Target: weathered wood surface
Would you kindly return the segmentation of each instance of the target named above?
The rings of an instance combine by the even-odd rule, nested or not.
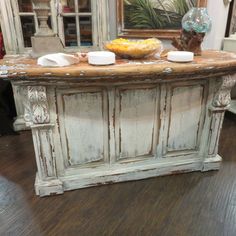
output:
[[[236,99],[235,99],[231,101],[231,104],[229,110],[230,111],[235,114],[236,114]]]
[[[36,193],[41,196],[53,194],[59,194],[69,190],[116,182],[134,180],[169,174],[196,171],[205,171],[219,169],[221,158],[218,154],[218,145],[224,114],[230,104],[230,92],[236,81],[236,61],[234,54],[208,51],[203,57],[197,57],[193,63],[171,63],[164,60],[142,61],[133,61],[119,60],[116,65],[96,67],[85,64],[81,64],[63,68],[43,68],[35,65],[35,61],[28,59],[22,60],[22,64],[13,64],[21,58],[9,60],[2,77],[11,79],[13,84],[21,87],[26,96],[23,100],[25,114],[24,118],[32,130],[35,153],[38,170],[35,185]]]
[[[171,153],[171,151],[196,150],[197,146],[199,125],[201,116],[202,109],[203,87],[200,85],[194,85],[196,86],[191,86],[177,87],[172,89],[171,100],[171,114],[169,127],[167,148]],[[194,133],[197,135],[192,135]]]
[[[107,132],[108,128],[107,113],[107,102],[104,91],[100,90],[77,90],[69,89],[67,90],[58,91],[58,98],[57,100],[61,135],[62,139],[62,144],[63,154],[68,157],[67,161],[70,166],[89,163],[99,161],[104,161],[104,158],[107,157]]]
[[[116,115],[115,121],[116,127],[116,154],[117,160],[126,160],[139,157],[146,156],[151,156],[155,155],[156,137],[156,126],[158,125],[157,116],[157,100],[159,96],[158,88],[154,87],[149,87],[145,86],[141,87],[118,88],[116,94],[116,105],[115,103]]]
[[[47,67],[43,67],[36,65],[36,60],[31,59],[24,57],[15,57],[11,58],[9,57],[0,61],[0,78],[6,77],[13,80],[36,80],[39,78],[48,81],[49,79],[54,80],[64,80],[68,81],[72,78],[78,82],[89,81],[107,81],[114,82],[114,78],[126,80],[132,76],[137,77],[150,76],[146,80],[158,79],[172,79],[178,76],[185,77],[189,79],[194,78],[202,78],[202,76],[209,77],[213,74],[216,75],[233,74],[236,70],[236,54],[222,51],[204,51],[202,56],[196,56],[193,62],[187,63],[178,63],[168,62],[165,57],[161,59],[139,60],[130,61],[126,60],[117,60],[116,65],[104,66],[93,66],[83,63],[66,67],[57,68]]]

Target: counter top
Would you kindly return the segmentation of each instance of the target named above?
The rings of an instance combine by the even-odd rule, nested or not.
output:
[[[86,63],[81,63],[67,67],[42,67],[37,65],[35,59],[27,58],[27,56],[10,56],[0,61],[0,78],[7,78],[13,80],[33,80],[40,79],[60,80],[77,79],[81,80],[96,79],[96,80],[103,79],[127,79],[127,77],[141,77],[144,75],[149,75],[149,77],[154,77],[158,76],[158,79],[166,79],[177,78],[178,76],[187,78],[191,73],[191,78],[206,77],[210,74],[214,73],[216,75],[232,74],[236,72],[236,54],[222,51],[214,51],[211,50],[207,51],[203,51],[202,56],[196,56],[193,62],[187,63],[175,63],[167,61],[166,58],[146,60],[132,60],[118,59],[115,65],[105,66],[93,66]]]

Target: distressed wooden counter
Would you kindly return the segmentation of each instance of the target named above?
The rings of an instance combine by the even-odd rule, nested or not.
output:
[[[229,106],[231,89],[236,82],[236,55],[231,53],[206,51],[192,63],[172,63],[165,60],[130,61],[118,60],[116,65],[96,67],[85,64],[80,64],[63,68],[43,68],[36,65],[34,60],[20,57],[10,58],[1,61],[0,77],[7,79],[24,91],[23,101],[25,110],[24,118],[32,130],[38,172],[36,176],[35,188],[38,195],[43,196],[53,194],[60,194],[68,190],[115,182],[147,178],[162,175],[194,171],[203,171],[219,169],[221,158],[217,153],[219,137],[225,111]]]

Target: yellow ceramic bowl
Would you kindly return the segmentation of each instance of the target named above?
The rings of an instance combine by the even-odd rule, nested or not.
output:
[[[118,57],[119,56],[123,58],[134,59],[139,59],[154,55],[154,54],[159,53],[160,53],[162,49],[162,45],[161,41],[155,38],[152,38],[144,40],[131,40],[120,38],[112,41],[106,42],[104,45],[105,49],[115,53]]]

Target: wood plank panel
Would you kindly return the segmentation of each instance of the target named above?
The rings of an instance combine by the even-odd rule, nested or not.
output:
[[[193,150],[197,149],[198,133],[200,122],[202,109],[203,91],[203,86],[199,85],[194,86],[186,86],[173,88],[172,92],[171,103],[171,111],[169,127],[167,147],[168,151],[174,151]]]
[[[209,150],[208,154],[214,156],[217,154],[218,150],[218,145],[219,141],[220,133],[224,118],[224,113],[220,112],[213,113],[210,127],[209,144]]]
[[[54,151],[53,149],[54,147],[52,143],[52,137],[51,130],[42,129],[41,131],[40,129],[40,136],[39,136],[41,144],[41,149],[42,161],[46,162],[44,163],[42,163],[46,166],[47,174],[48,177],[54,177],[55,175],[55,164],[53,159]],[[43,144],[45,145],[42,145]],[[50,157],[52,158],[49,158]]]
[[[152,87],[153,88],[141,88],[125,89],[117,91],[117,99],[116,104],[119,110],[116,124],[118,124],[116,130],[116,143],[118,144],[117,151],[117,156],[122,159],[132,158],[150,155],[154,155],[153,150],[153,146],[155,142],[157,134],[155,132],[155,128],[157,125],[157,117],[156,119],[157,107],[156,103],[157,101],[157,89]]]
[[[104,95],[102,91],[78,91],[80,92],[66,93],[61,95],[62,104],[61,102],[62,113],[59,112],[60,120],[62,127],[61,131],[65,130],[64,136],[62,139],[64,154],[68,160],[69,165],[79,165],[104,160],[105,154],[107,158],[107,137],[108,127],[106,126],[107,118],[107,112],[104,113]]]
[[[41,168],[38,168],[38,175],[39,175],[41,179],[48,179],[46,178],[51,177],[55,176],[56,171],[55,167],[54,156],[54,145],[52,141],[52,133],[50,129],[40,129],[38,130],[33,128],[32,131],[33,141],[35,146],[38,146],[35,150],[36,161],[37,165]]]

